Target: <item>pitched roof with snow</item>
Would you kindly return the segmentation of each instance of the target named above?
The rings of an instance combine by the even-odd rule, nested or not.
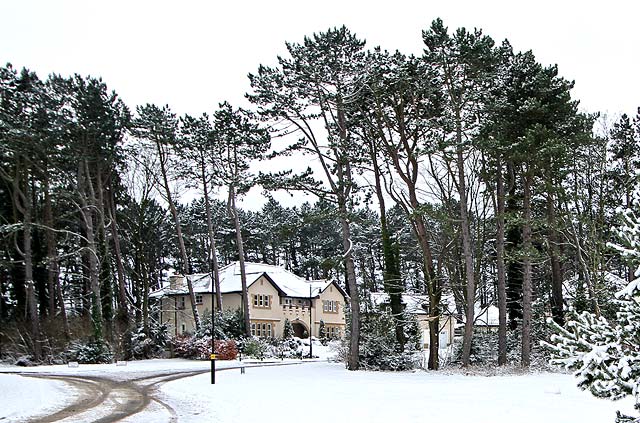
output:
[[[411,294],[404,293],[406,294],[402,294],[402,302],[405,306],[405,310],[411,314],[420,315],[428,315],[429,298],[427,295]],[[453,301],[453,296],[444,295],[440,304],[443,306],[443,314],[453,314],[455,311],[455,304]],[[378,306],[389,302],[389,295],[384,292],[378,292],[374,293],[371,293],[371,298],[374,304]]]
[[[490,305],[485,308],[476,307],[474,324],[477,326],[499,326],[499,309],[494,305]]]
[[[283,268],[278,266],[249,262],[245,262],[245,270],[247,287],[264,275],[273,283],[283,296],[308,298],[311,292],[315,298],[334,282],[325,280],[306,280]],[[235,262],[219,269],[220,290],[222,294],[242,291],[241,275],[239,262]],[[194,293],[212,293],[214,289],[211,274],[195,274],[187,276],[193,285]],[[168,286],[151,294],[154,298],[170,295],[186,294],[187,290],[186,283],[182,286],[172,289]],[[346,293],[335,283],[335,285],[346,298]]]

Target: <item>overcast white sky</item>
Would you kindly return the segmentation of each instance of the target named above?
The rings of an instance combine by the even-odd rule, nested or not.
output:
[[[612,117],[623,112],[634,115],[640,103],[640,3],[636,0],[581,1],[565,0],[502,1],[406,0],[367,1],[331,0],[234,0],[213,1],[177,0],[114,0],[101,2],[88,0],[3,0],[0,4],[0,63],[10,62],[16,67],[28,67],[44,78],[51,72],[100,76],[116,91],[131,108],[144,103],[169,104],[176,113],[211,113],[221,101],[228,100],[235,105],[244,104],[244,94],[249,88],[247,74],[256,71],[259,64],[275,64],[277,54],[285,54],[284,41],[301,41],[304,36],[345,24],[371,47],[379,45],[386,49],[418,54],[422,52],[421,30],[426,29],[434,18],[441,17],[450,30],[460,27],[481,28],[498,43],[507,37],[516,50],[532,50],[543,64],[558,64],[561,75],[575,81],[574,98],[579,99],[583,110],[608,112]]]
[[[28,67],[44,78],[50,72],[101,76],[131,107],[148,102],[170,105],[176,112],[198,114],[212,111],[222,99],[239,105],[248,89],[247,73],[255,71],[260,63],[273,64],[277,54],[284,53],[284,41],[299,41],[306,35],[344,24],[372,45],[414,54],[422,51],[421,32],[435,17],[441,17],[452,30],[460,26],[481,28],[498,42],[507,37],[518,51],[531,49],[543,64],[558,64],[562,75],[576,81],[575,94],[586,110],[634,113],[640,102],[640,55],[639,2],[633,0],[585,1],[480,1],[411,0],[361,1],[335,0],[175,1],[3,0],[0,17],[0,63],[12,62],[15,67]]]

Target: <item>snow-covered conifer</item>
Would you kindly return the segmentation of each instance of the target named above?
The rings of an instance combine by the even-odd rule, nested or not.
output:
[[[640,408],[640,267],[635,273],[636,278],[616,294],[619,309],[615,321],[609,321],[603,317],[599,317],[587,312],[580,314],[571,311],[565,328],[549,319],[549,323],[555,333],[551,338],[550,343],[544,343],[552,352],[552,363],[559,364],[573,371],[578,380],[578,386],[584,389],[589,389],[594,396],[616,400],[628,396],[634,397],[636,410]],[[637,262],[640,257],[640,220],[632,211],[628,210],[624,213],[624,226],[617,231],[622,244],[611,245],[625,257]],[[640,421],[618,413],[617,422],[636,422]]]

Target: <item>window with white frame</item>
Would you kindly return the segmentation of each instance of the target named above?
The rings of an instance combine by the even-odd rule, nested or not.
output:
[[[195,297],[195,301],[197,305],[203,304],[203,295],[199,294],[196,294]]]
[[[255,294],[253,297],[253,304],[254,308],[270,308],[271,304],[271,296],[264,294]]]
[[[323,300],[323,311],[329,313],[337,313],[338,311],[338,302],[334,300]]]
[[[292,303],[292,299],[290,298],[285,298],[283,299],[283,303],[286,307],[287,306],[291,307]]]
[[[182,310],[186,308],[186,297],[184,296],[182,296],[177,299],[176,308]]]

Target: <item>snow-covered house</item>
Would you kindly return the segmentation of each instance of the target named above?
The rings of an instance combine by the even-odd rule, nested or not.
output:
[[[344,310],[347,294],[337,283],[324,280],[308,281],[281,267],[263,264],[247,262],[245,266],[248,291],[251,334],[260,337],[282,337],[285,319],[288,319],[292,324],[295,335],[302,338],[308,336],[310,326],[312,336],[319,336],[320,321],[324,322],[326,336],[341,338],[345,333],[345,317]],[[212,310],[214,287],[211,274],[194,274],[189,276],[177,275],[170,276],[168,286],[149,295],[160,301],[160,321],[168,323],[171,333],[176,335],[193,331],[195,326],[188,293],[186,278],[192,283],[199,315]],[[220,269],[219,274],[223,308],[233,310],[241,308],[241,279],[239,262],[234,262]]]
[[[422,334],[422,345],[425,350],[429,348],[430,333],[429,324],[432,318],[429,315],[429,300],[427,295],[402,294],[402,299],[403,309],[417,318]],[[453,343],[454,335],[455,321],[454,312],[447,305],[450,301],[444,301],[441,315],[439,319],[439,348],[445,348]],[[389,306],[389,297],[387,293],[371,293],[371,297],[373,304],[379,307],[384,307]]]
[[[483,332],[488,332],[497,331],[499,326],[499,309],[494,305],[489,305],[484,307],[476,306],[474,317],[474,329]]]

